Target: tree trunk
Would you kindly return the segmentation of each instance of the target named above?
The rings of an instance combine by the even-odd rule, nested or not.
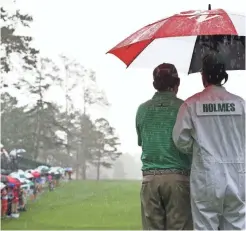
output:
[[[76,180],[78,180],[79,176],[79,167],[77,163],[75,174]]]
[[[100,170],[101,164],[100,163],[100,159],[99,157],[97,164],[97,176],[96,174],[97,178],[96,178],[98,182],[100,179]]]
[[[76,180],[78,180],[79,176],[79,159],[78,161],[79,153],[79,149],[76,154],[76,162],[75,175]]]
[[[67,156],[71,157],[70,156],[70,136],[67,132],[67,143],[66,150]]]
[[[39,100],[37,102],[37,109],[38,107],[37,115],[37,119],[36,136],[36,142],[35,147],[34,160],[38,160],[37,159],[39,155],[40,143],[41,129],[41,125],[40,108],[40,106],[42,111],[43,109],[43,97],[41,84],[42,80],[41,78],[41,74],[39,72],[39,93],[38,91],[39,95]]]
[[[36,129],[35,133],[36,137],[34,148],[35,151],[34,152],[33,160],[37,160],[38,156],[39,156],[40,142],[41,129],[40,128],[40,114],[39,116],[40,111],[38,109],[37,114],[37,122]]]
[[[84,160],[82,161],[81,170],[82,170],[81,175],[83,180],[86,180],[87,178],[86,169],[87,171],[86,161]]]

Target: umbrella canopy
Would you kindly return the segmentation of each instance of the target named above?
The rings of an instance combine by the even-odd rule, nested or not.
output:
[[[31,171],[31,173],[36,172],[40,173],[41,175],[41,170],[39,169],[33,169],[35,170]]]
[[[19,187],[25,190],[30,190],[32,185],[28,184],[24,184]]]
[[[19,169],[18,170],[17,172],[20,174],[24,174],[25,172],[23,170]]]
[[[31,186],[35,184],[31,181],[27,179],[26,178],[24,183]]]
[[[13,172],[8,175],[14,178],[19,178],[19,174],[17,172]]]
[[[0,182],[0,186],[1,190],[7,186],[3,183],[1,182]]]
[[[193,73],[200,72],[202,65],[202,61],[201,57],[203,57],[207,54],[213,52],[218,53],[222,56],[226,66],[226,70],[245,70],[245,36],[228,36],[230,35],[219,36],[198,36],[196,40],[188,73],[190,74]]]
[[[57,175],[58,174],[62,174],[58,171],[50,171],[47,173]]]
[[[25,189],[29,189],[30,188],[28,184],[22,184],[20,187],[20,188]]]
[[[48,173],[53,174],[64,174],[65,170],[63,168],[59,167],[51,167]]]
[[[62,174],[64,174],[65,173],[65,169],[61,167],[57,170]]]
[[[45,173],[49,171],[50,168],[47,166],[41,165],[43,166],[39,166],[36,170],[42,172],[40,173]]]
[[[25,179],[24,175],[20,176],[18,172],[14,172],[9,175],[9,176],[13,178],[17,179],[22,183],[26,182],[25,181]]]
[[[48,172],[49,174],[53,174],[51,173],[56,174],[60,172],[56,170],[58,169],[53,169],[51,168]]]
[[[182,12],[148,25],[142,28],[125,39],[113,48],[107,52],[116,56],[129,67],[130,65],[136,67],[152,68],[164,62],[177,63],[181,63],[177,68],[190,73],[194,73],[200,70],[199,62],[191,65],[188,64],[184,65],[184,60],[193,60],[199,56],[199,51],[204,54],[209,43],[210,42],[206,42],[208,36],[215,35],[219,37],[209,40],[213,42],[209,48],[218,52],[227,50],[223,54],[228,59],[232,59],[236,58],[237,65],[226,65],[227,70],[245,70],[245,15],[230,14],[221,9],[213,9],[215,10],[199,11],[192,11]],[[193,54],[194,45],[198,52]],[[236,57],[237,52],[240,52],[240,58]],[[231,35],[235,36],[230,40]],[[199,57],[200,61],[203,57]],[[197,44],[202,41],[200,45]],[[229,44],[232,42],[232,46]]]
[[[33,178],[33,175],[31,173],[35,171],[31,169],[29,169],[25,171],[25,175],[27,179],[28,178],[29,180],[29,178]]]
[[[39,178],[41,174],[37,171],[34,171],[30,174],[32,174],[34,178]]]
[[[25,180],[25,177],[26,179],[25,172],[21,170],[18,170],[17,173],[18,174],[20,178],[24,178]]]
[[[16,178],[13,178],[8,176],[9,178],[9,183],[15,184],[16,186],[20,186],[21,184],[20,180]]]
[[[74,170],[70,167],[66,167],[68,168],[63,169],[68,172],[72,172]]]
[[[59,167],[52,167],[51,166],[50,171],[57,171],[61,168]]]
[[[17,179],[21,182],[21,184],[25,183],[25,178],[14,178]]]
[[[25,178],[29,179],[34,177],[33,176],[31,173],[27,172],[24,173]]]
[[[10,183],[18,186],[21,185],[21,182],[17,179],[10,176],[2,175],[1,176],[1,182],[6,183]]]

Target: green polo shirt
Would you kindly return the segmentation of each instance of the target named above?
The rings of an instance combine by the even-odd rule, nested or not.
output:
[[[172,131],[175,123],[179,108],[183,102],[182,100],[177,98],[173,92],[156,92],[152,99],[140,105],[137,112],[136,119],[136,126],[138,138],[138,145],[142,147],[142,154],[141,158],[142,162],[142,170],[167,169],[190,170],[191,164],[191,156],[180,153],[175,146],[172,139]]]

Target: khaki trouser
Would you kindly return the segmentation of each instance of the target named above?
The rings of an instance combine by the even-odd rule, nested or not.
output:
[[[187,176],[176,174],[165,174],[161,175],[147,175],[143,177],[143,178],[140,196],[141,198],[141,202],[142,222],[143,230],[193,230],[193,225],[191,211],[190,198],[189,177]]]

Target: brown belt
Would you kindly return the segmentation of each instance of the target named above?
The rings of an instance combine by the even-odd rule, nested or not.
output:
[[[143,176],[150,175],[157,175],[172,174],[178,174],[188,176],[190,175],[190,171],[186,170],[170,169],[157,169],[155,170],[146,170],[142,171]]]

